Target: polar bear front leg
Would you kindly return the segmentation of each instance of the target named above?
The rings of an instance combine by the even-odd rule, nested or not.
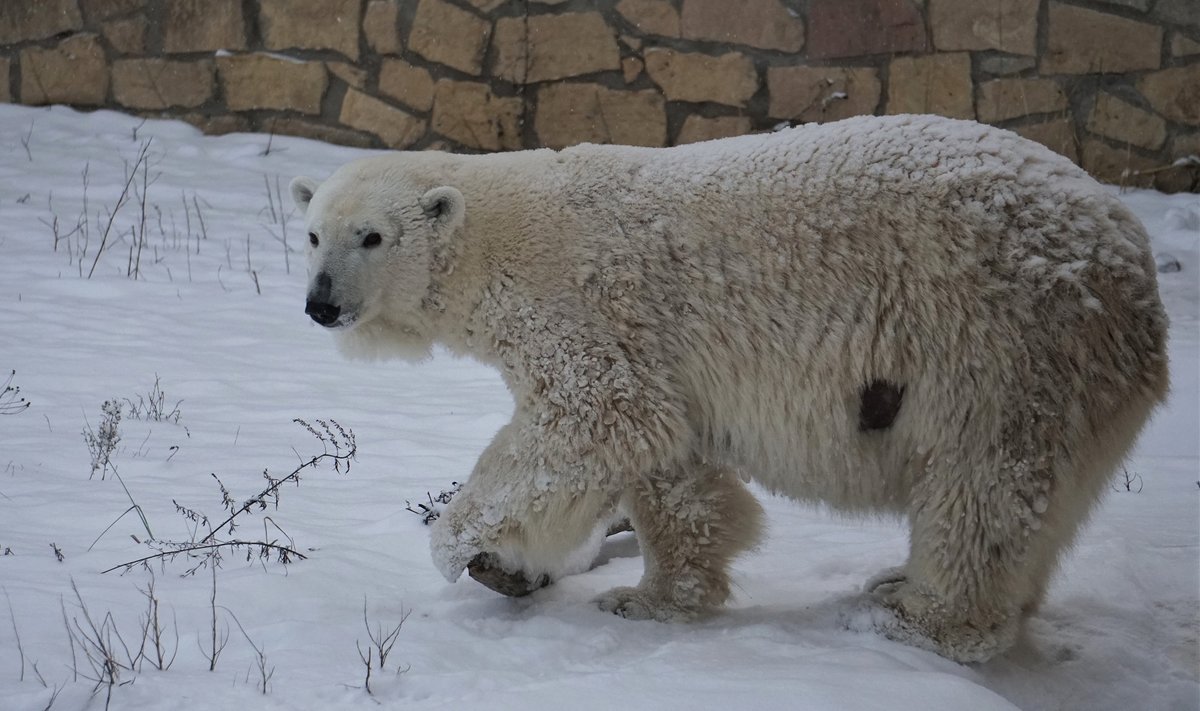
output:
[[[723,604],[730,594],[729,565],[734,557],[756,544],[761,534],[762,508],[738,479],[735,472],[694,460],[687,465],[639,478],[632,486],[624,501],[638,536],[644,559],[644,575],[638,586],[614,588],[595,600],[602,609],[627,618],[681,621],[694,618]]]
[[[500,430],[482,455],[462,490],[453,498],[431,530],[431,549],[435,564],[447,579],[454,582],[466,568],[473,578],[496,591],[510,596],[528,594],[562,575],[572,553],[585,544],[600,525],[614,511],[620,494],[619,482],[600,475],[585,458],[562,458],[560,450],[545,446],[556,442],[526,415],[521,414]]]

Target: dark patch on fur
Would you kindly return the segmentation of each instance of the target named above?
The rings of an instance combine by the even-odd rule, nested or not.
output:
[[[889,429],[894,422],[901,408],[905,388],[888,380],[873,380],[863,386],[860,393],[859,430],[863,432]]]

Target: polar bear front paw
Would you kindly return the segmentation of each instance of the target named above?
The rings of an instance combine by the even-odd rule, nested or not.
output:
[[[655,620],[661,622],[672,622],[685,621],[695,618],[697,613],[673,604],[640,587],[617,587],[606,592],[593,600],[602,609],[627,619],[638,620]]]

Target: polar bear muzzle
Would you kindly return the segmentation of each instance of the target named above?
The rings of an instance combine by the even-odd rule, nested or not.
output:
[[[332,280],[327,274],[322,272],[317,275],[313,288],[309,292],[306,302],[305,313],[311,317],[318,324],[327,327],[332,326],[337,320],[341,312],[340,307],[331,303]]]

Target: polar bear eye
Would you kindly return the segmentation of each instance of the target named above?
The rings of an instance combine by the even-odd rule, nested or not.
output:
[[[375,231],[366,235],[362,244],[364,248],[372,248],[380,245],[382,241],[381,235]]]
[[[310,232],[308,235],[310,243],[313,247],[317,247],[319,244],[319,239],[315,233]]]

